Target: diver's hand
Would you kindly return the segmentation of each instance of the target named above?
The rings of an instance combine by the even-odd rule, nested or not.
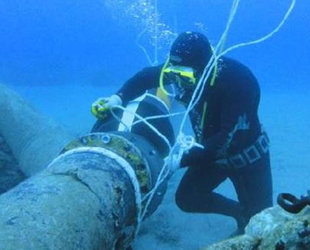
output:
[[[206,156],[206,152],[204,148],[200,145],[201,146],[196,146],[196,145],[194,146],[185,152],[184,153],[180,162],[180,168],[187,167],[198,165],[205,160]]]
[[[98,99],[93,103],[91,108],[91,112],[96,118],[100,119],[104,119],[107,117],[108,113],[109,110],[114,107],[120,105],[122,105],[122,101],[120,97],[117,95],[113,95],[109,97],[100,98]]]

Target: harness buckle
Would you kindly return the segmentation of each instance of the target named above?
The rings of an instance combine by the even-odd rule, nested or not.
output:
[[[262,133],[258,138],[255,143],[245,149],[240,153],[227,158],[217,160],[216,162],[221,168],[225,169],[229,169],[231,168],[236,169],[244,167],[248,164],[251,164],[256,161],[262,158],[264,154],[268,152],[269,148],[269,140],[266,134]]]
[[[245,156],[250,164],[261,158],[261,156],[258,149],[257,148],[255,144],[253,144],[253,145],[247,148],[243,151]]]
[[[238,169],[236,168],[241,168],[247,165],[247,163],[243,156],[241,155],[243,154],[238,154],[229,158],[229,161],[233,167],[233,168]]]
[[[258,145],[264,154],[269,150],[269,140],[266,134],[263,134],[258,138],[257,143]]]

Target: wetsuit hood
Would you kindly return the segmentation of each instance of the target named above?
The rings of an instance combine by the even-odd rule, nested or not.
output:
[[[212,55],[212,49],[207,37],[200,33],[196,32],[182,32],[176,39],[173,43],[170,50],[169,62],[173,65],[180,65],[194,68],[196,70],[199,72],[202,72],[205,66],[206,66]]]

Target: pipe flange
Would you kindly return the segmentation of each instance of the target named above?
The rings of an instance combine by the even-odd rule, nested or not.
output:
[[[110,150],[120,156],[128,162],[132,167],[137,177],[140,186],[141,192],[144,195],[150,191],[152,187],[151,173],[149,168],[148,163],[143,156],[141,152],[135,145],[122,135],[118,135],[113,133],[91,133],[83,136],[69,143],[61,152],[62,154],[70,150],[75,149],[81,147],[97,147],[104,148]]]

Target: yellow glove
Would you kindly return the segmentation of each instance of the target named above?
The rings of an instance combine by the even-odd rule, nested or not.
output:
[[[117,95],[111,95],[113,96],[109,97],[100,98],[93,103],[91,108],[91,112],[96,118],[101,119],[105,119],[108,115],[108,113],[110,110],[112,108],[119,105],[122,105],[122,101],[120,97]]]

